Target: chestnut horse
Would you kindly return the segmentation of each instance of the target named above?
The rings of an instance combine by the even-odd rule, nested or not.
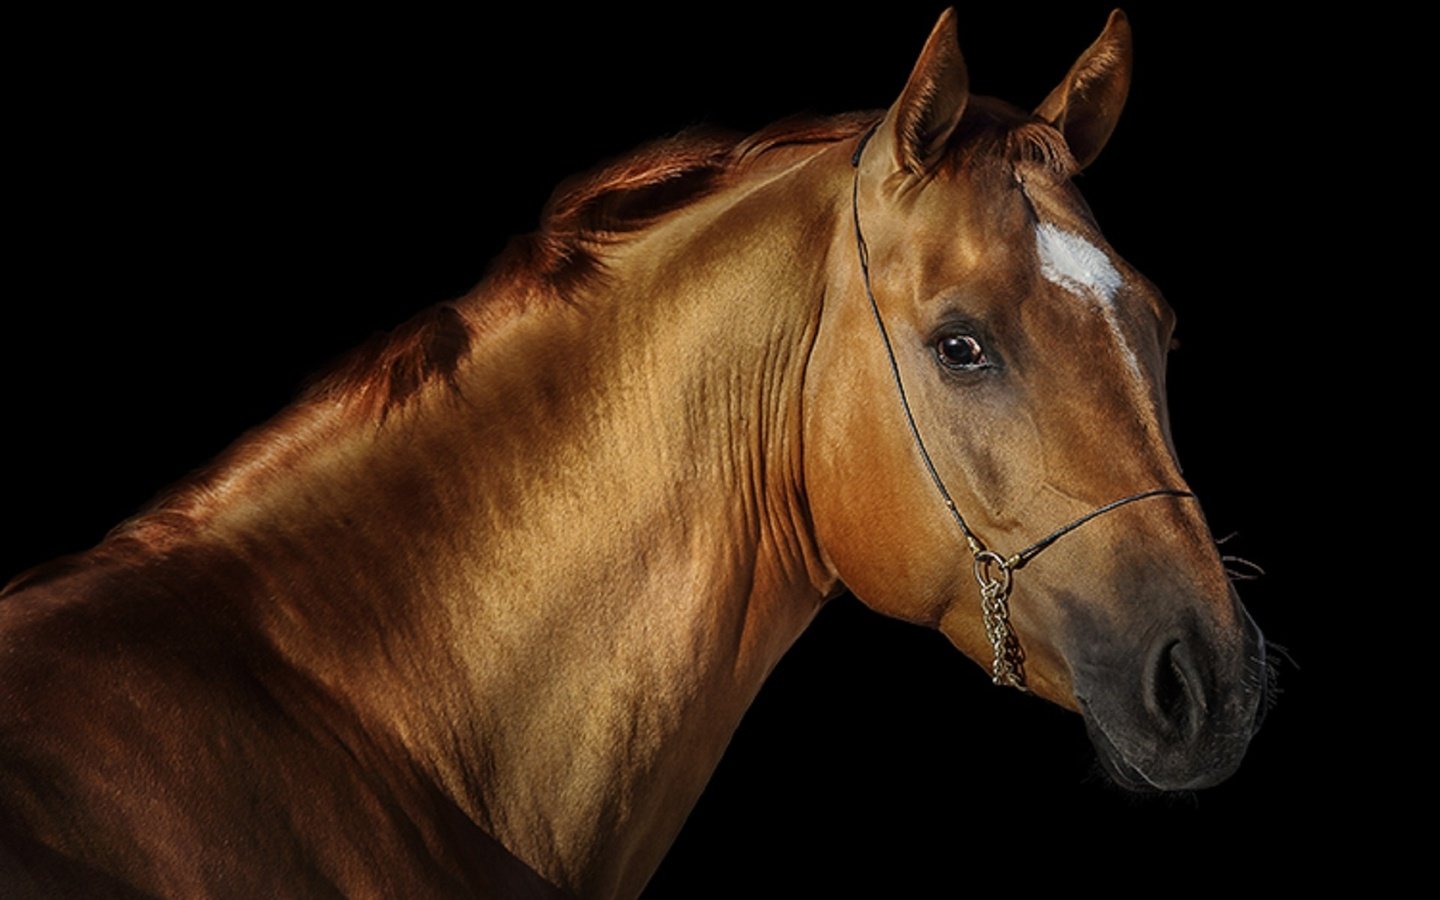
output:
[[[480,286],[360,351],[286,410],[92,549],[17,577],[0,600],[0,895],[636,897],[656,869],[768,673],[828,599],[847,589],[877,611],[936,628],[998,679],[1082,713],[1104,765],[1125,786],[1175,790],[1215,784],[1237,768],[1263,707],[1263,640],[1234,595],[1197,501],[1187,491],[1172,450],[1162,380],[1174,317],[1156,290],[1107,244],[1071,180],[1106,144],[1129,88],[1129,26],[1119,12],[1034,113],[972,94],[949,12],[939,20],[899,98],[887,111],[776,125],[748,138],[693,134],[653,145],[557,190],[538,233],[515,243]]]

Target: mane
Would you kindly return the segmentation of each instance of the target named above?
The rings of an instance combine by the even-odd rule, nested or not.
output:
[[[709,128],[695,128],[646,144],[629,154],[561,182],[545,205],[538,232],[513,242],[497,265],[501,273],[538,278],[564,297],[604,277],[604,249],[735,182],[773,152],[785,148],[832,143],[858,135],[876,121],[881,113],[872,111],[825,117],[791,117],[747,136]]]
[[[782,148],[831,143],[855,136],[878,119],[879,112],[860,112],[827,117],[796,117],[777,122],[749,136],[708,128],[691,129],[647,144],[626,155],[562,182],[546,202],[538,231],[512,240],[476,293],[496,295],[508,288],[517,293],[544,293],[565,301],[604,278],[603,249],[656,223],[664,217],[733,183],[769,153]],[[456,371],[468,354],[474,338],[474,325],[448,304],[427,309],[389,333],[377,336],[351,353],[303,392],[302,401],[335,401],[363,418],[382,423],[430,383],[443,383],[458,391]]]

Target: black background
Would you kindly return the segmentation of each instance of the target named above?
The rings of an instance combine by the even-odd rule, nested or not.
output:
[[[510,235],[530,230],[556,182],[649,139],[703,122],[749,131],[793,112],[880,108],[895,99],[941,5],[889,2],[856,14],[828,4],[793,14],[717,5],[664,13],[540,8],[459,18],[347,13],[333,18],[240,12],[22,23],[7,133],[8,279],[4,315],[4,501],[14,527],[0,548],[0,577],[97,542],[108,528],[287,402],[305,378],[372,333],[470,288]],[[1132,97],[1114,139],[1080,183],[1113,245],[1160,286],[1179,313],[1181,350],[1171,357],[1171,404],[1180,456],[1218,536],[1238,532],[1226,549],[1261,563],[1270,575],[1241,589],[1258,621],[1300,664],[1284,672],[1283,695],[1239,775],[1201,794],[1142,800],[1109,787],[1098,774],[1078,717],[997,687],[936,634],[880,618],[846,597],[827,607],[764,689],[646,898],[820,893],[878,883],[892,897],[1057,879],[1081,886],[1133,873],[1226,877],[1246,871],[1284,883],[1309,868],[1360,861],[1370,834],[1359,809],[1354,712],[1324,673],[1367,649],[1321,637],[1322,622],[1345,603],[1338,537],[1329,520],[1337,489],[1314,490],[1341,463],[1314,360],[1346,295],[1347,239],[1332,226],[1347,183],[1335,152],[1316,152],[1317,125],[1342,107],[1343,83],[1319,78],[1342,24],[1271,13],[1226,14],[1208,4],[1130,3],[1138,56]],[[960,10],[960,36],[975,91],[1034,106],[1103,27],[1107,4],[1075,2]]]

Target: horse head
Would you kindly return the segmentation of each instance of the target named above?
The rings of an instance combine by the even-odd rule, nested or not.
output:
[[[836,578],[876,611],[939,628],[961,651],[989,668],[1015,639],[1013,683],[1082,714],[1105,767],[1125,787],[1179,789],[1214,785],[1236,769],[1264,709],[1264,640],[1233,590],[1198,503],[1185,486],[1172,442],[1165,396],[1165,366],[1176,318],[1156,288],[1110,247],[1071,177],[1094,160],[1112,132],[1128,91],[1132,57],[1128,23],[1120,12],[1033,113],[970,92],[951,12],[941,17],[898,99],[855,153],[852,204],[831,249],[831,280],[805,386],[805,481],[817,541]],[[982,584],[1004,603],[1001,581],[1014,583],[1008,626],[982,616]]]

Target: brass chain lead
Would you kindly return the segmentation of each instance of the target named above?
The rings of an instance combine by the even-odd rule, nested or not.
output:
[[[993,651],[991,672],[993,684],[1027,691],[1023,666],[1024,656],[1017,636],[1010,624],[1008,602],[1013,583],[1013,560],[1005,560],[991,550],[981,550],[974,553],[974,570],[981,594],[982,620]]]

